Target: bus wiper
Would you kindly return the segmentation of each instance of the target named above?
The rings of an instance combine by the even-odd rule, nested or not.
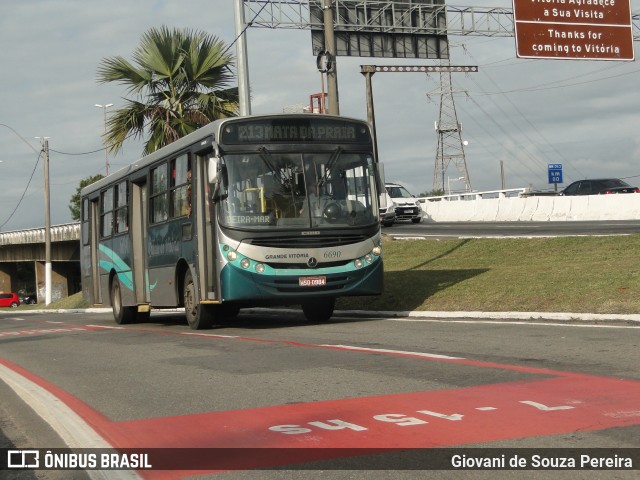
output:
[[[344,150],[339,146],[332,154],[329,160],[326,165],[326,169],[324,174],[322,178],[319,182],[319,186],[321,186],[328,181],[328,175],[330,174],[333,167]]]
[[[258,148],[258,153],[260,157],[265,163],[269,169],[273,174],[274,178],[276,178],[284,188],[289,188],[291,185],[291,178],[287,177],[286,173],[282,170],[278,171],[274,166],[272,160],[272,156],[266,147],[262,146]]]

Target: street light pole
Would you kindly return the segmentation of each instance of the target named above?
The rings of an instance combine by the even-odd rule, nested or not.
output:
[[[103,105],[99,104],[95,104],[96,107],[103,108],[104,112],[104,137],[103,142],[105,146],[105,158],[106,174],[108,177],[109,173],[109,167],[107,147],[106,142],[107,126],[106,109],[114,105],[111,103]]]
[[[246,116],[251,115],[250,93],[248,60],[246,36],[246,25],[244,13],[244,4],[243,0],[234,0],[235,22],[235,28],[237,40],[236,54],[238,69],[238,90],[239,96],[240,116]]]

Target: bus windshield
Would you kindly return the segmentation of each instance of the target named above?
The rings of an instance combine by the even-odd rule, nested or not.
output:
[[[376,177],[373,158],[370,154],[344,152],[340,147],[331,152],[313,153],[274,152],[262,146],[257,152],[248,154],[227,154],[222,157],[225,173],[220,205],[220,224],[229,227],[247,229],[312,228],[316,229],[372,225],[377,221],[378,203],[376,192]]]

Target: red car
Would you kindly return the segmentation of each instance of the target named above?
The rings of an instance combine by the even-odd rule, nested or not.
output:
[[[20,306],[20,301],[18,295],[15,293],[0,293],[0,307],[12,307],[14,308]]]

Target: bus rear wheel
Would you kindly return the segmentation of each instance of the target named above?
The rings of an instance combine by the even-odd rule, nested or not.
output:
[[[331,317],[334,311],[336,298],[324,298],[322,299],[316,299],[307,301],[302,303],[302,309],[304,314],[308,321],[315,323],[320,323],[328,321]]]
[[[211,328],[214,318],[214,313],[213,306],[205,305],[199,303],[195,286],[191,272],[187,271],[185,275],[184,282],[183,302],[184,304],[187,321],[191,329],[196,330]]]
[[[136,307],[126,307],[122,306],[121,289],[120,283],[116,275],[113,279],[111,287],[111,302],[114,318],[117,324],[126,324],[135,322],[136,318]]]

